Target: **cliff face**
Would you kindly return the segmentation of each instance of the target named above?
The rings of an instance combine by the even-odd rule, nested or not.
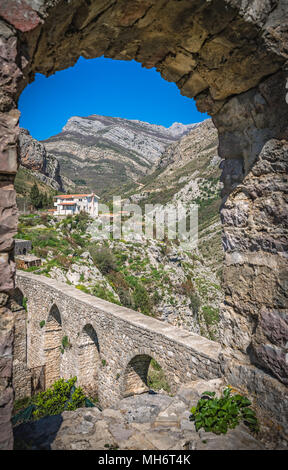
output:
[[[47,152],[57,157],[61,165],[62,174],[69,178],[78,186],[85,186],[101,195],[106,189],[130,182],[137,181],[142,177],[152,171],[153,165],[157,162],[167,146],[178,140],[197,124],[186,125],[175,123],[169,128],[134,120],[129,120],[95,115],[87,117],[71,117],[60,134],[54,136],[42,142]]]
[[[44,146],[30,135],[29,131],[25,129],[21,129],[19,138],[20,160],[20,165],[25,168],[31,171],[34,176],[45,184],[56,190],[63,190],[63,183],[60,174],[60,168],[59,161],[52,155],[47,152]]]

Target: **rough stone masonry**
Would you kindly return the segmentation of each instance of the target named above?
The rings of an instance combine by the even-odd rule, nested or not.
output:
[[[249,388],[274,414],[279,398],[287,388],[287,353],[288,331],[287,308],[287,120],[287,25],[288,7],[287,0],[167,0],[6,0],[2,0],[0,6],[0,199],[0,238],[1,345],[0,350],[0,448],[12,448],[12,432],[9,424],[13,400],[12,375],[12,354],[15,314],[11,311],[9,295],[15,286],[15,265],[13,256],[14,238],[17,228],[17,214],[15,192],[13,184],[18,165],[18,118],[17,101],[21,92],[36,72],[48,75],[74,64],[80,55],[89,58],[101,56],[125,60],[135,59],[148,68],[155,67],[165,79],[176,83],[183,95],[195,98],[199,110],[210,113],[219,133],[219,154],[222,158],[223,202],[221,210],[225,256],[223,279],[225,299],[221,314],[223,335],[222,343],[231,357],[225,371],[231,379]]]

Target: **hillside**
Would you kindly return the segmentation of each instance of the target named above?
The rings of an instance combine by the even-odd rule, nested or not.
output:
[[[221,201],[220,193],[222,185],[220,181],[221,170],[219,169],[220,159],[217,152],[218,142],[217,130],[210,119],[199,124],[177,142],[166,148],[162,155],[154,172],[150,175],[141,180],[141,184],[126,187],[121,194],[134,203],[139,203],[143,208],[145,204],[175,204],[179,202],[186,204],[193,203],[198,204],[199,228],[199,249],[207,265],[220,276],[223,254],[221,242],[221,228],[219,212]],[[110,194],[112,198],[113,191]]]
[[[198,124],[184,125],[175,123],[169,128],[134,120],[93,115],[86,117],[71,117],[66,124],[60,134],[53,136],[42,142],[47,152],[57,158],[61,166],[61,173],[74,182],[78,186],[78,190],[92,190],[102,197],[108,189],[131,182],[135,182],[151,172],[166,148],[172,143],[176,142]]]

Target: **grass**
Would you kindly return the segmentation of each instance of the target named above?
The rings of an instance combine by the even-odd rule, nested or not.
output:
[[[163,390],[168,393],[170,393],[171,392],[169,383],[168,382],[165,376],[165,374],[163,370],[156,360],[152,358],[150,364],[148,372],[147,383],[150,389],[154,390],[155,391]]]

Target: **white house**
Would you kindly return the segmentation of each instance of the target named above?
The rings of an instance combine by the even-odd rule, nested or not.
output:
[[[56,209],[54,213],[56,215],[73,215],[77,214],[81,211],[85,211],[92,217],[98,217],[98,207],[99,197],[93,193],[89,194],[78,194],[60,195],[54,196],[54,205]]]

